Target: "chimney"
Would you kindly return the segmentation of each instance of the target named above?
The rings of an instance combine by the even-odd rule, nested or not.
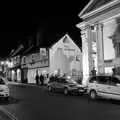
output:
[[[28,36],[28,47],[31,47],[33,44],[33,36]]]
[[[38,45],[42,44],[43,38],[43,28],[38,28],[38,30],[36,36],[36,46],[40,46]]]
[[[20,44],[20,39],[18,39],[17,42],[17,46],[21,45]]]

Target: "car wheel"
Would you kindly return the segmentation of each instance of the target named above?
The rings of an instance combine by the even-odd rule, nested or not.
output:
[[[97,94],[95,90],[91,90],[93,91],[90,91],[90,99],[95,100],[97,98]]]
[[[64,94],[67,95],[68,95],[68,88],[64,88]]]

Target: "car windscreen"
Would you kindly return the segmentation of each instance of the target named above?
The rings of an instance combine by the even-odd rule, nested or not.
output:
[[[1,85],[5,84],[4,80],[0,78],[0,85]]]

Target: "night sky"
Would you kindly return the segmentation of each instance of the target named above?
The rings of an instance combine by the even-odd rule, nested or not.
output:
[[[1,40],[0,47],[0,57],[4,57],[8,55],[11,51],[11,50],[15,48],[21,43],[25,45],[26,45],[28,40],[28,36],[35,36],[38,28],[42,28],[42,37],[41,44],[46,45],[55,41],[55,39],[66,32],[70,34],[73,39],[78,42],[79,40],[80,42],[80,35],[79,30],[75,25],[81,21],[78,15],[80,12],[89,1],[90,0],[83,0],[81,1],[75,1],[77,3],[72,2],[70,3],[58,1],[51,3],[47,3],[47,5],[44,3],[35,3],[34,6],[32,2],[31,5],[27,4],[17,5],[14,7],[14,4],[12,8],[12,6],[7,7],[7,10],[2,13],[1,14],[0,19],[1,17],[0,26],[0,42]]]

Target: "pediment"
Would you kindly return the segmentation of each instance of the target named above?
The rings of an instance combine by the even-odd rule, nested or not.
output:
[[[113,1],[116,1],[114,0],[90,0],[89,2],[80,13],[79,15],[80,17],[84,15],[97,9],[104,5],[109,3]]]

